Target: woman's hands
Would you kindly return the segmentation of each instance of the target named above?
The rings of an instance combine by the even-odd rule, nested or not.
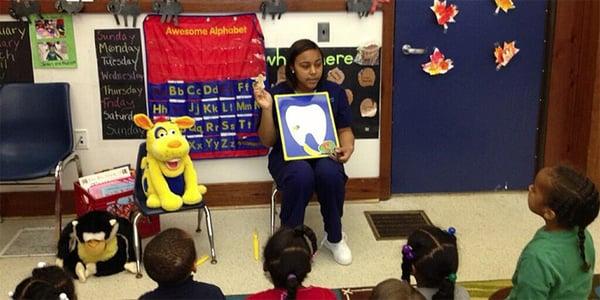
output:
[[[333,154],[329,156],[335,160],[341,163],[345,163],[349,160],[352,155],[354,151],[354,136],[351,127],[344,128],[338,128],[338,135],[340,142],[340,147],[335,148]]]
[[[254,98],[262,110],[271,110],[273,106],[273,99],[270,93],[268,92],[264,89],[264,85],[262,86],[256,82],[254,82],[253,85]]]
[[[343,164],[347,162],[350,158],[354,150],[354,146],[343,146],[334,149],[334,152],[330,157],[335,160]]]

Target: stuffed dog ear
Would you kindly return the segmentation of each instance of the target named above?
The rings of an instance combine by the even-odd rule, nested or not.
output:
[[[154,125],[150,118],[144,114],[137,114],[135,115],[134,116],[134,123],[139,127],[146,130],[150,130]]]
[[[186,116],[182,116],[184,117],[180,117],[172,119],[173,122],[181,129],[185,129],[193,127],[195,123],[195,121],[193,118]]]

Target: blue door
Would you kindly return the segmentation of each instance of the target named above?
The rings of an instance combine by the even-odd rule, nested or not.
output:
[[[545,40],[548,2],[544,0],[513,0],[516,8],[494,15],[496,7],[493,0],[447,0],[448,4],[456,4],[459,11],[454,23],[449,23],[447,32],[436,22],[434,13],[430,9],[434,0],[405,0],[396,2],[393,105],[392,170],[392,193],[479,191],[501,189],[526,189],[535,174],[538,132],[538,122],[543,92],[546,44]],[[429,61],[429,56],[436,46],[455,66],[444,75],[431,76],[423,71],[421,65]],[[516,41],[516,47],[520,49],[508,65],[497,70],[494,55],[495,43]],[[425,49],[424,54],[418,54],[420,49]]]

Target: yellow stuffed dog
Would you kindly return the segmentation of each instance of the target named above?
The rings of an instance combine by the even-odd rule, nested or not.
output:
[[[169,211],[179,210],[183,204],[192,205],[202,201],[202,194],[206,192],[206,187],[198,184],[195,170],[189,154],[190,148],[189,144],[182,134],[181,129],[191,128],[195,123],[194,119],[187,116],[161,120],[154,124],[150,118],[143,114],[135,114],[134,119],[135,124],[141,128],[147,130],[146,138],[147,156],[142,159],[141,166],[143,172],[141,181],[147,184],[145,191],[147,197],[146,204],[149,208],[160,208]]]

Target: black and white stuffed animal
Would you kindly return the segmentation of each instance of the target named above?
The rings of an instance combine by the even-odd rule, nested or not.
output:
[[[114,274],[126,270],[136,273],[135,252],[133,241],[133,228],[131,222],[124,218],[115,216],[105,211],[91,211],[67,224],[62,231],[58,244],[58,250],[56,264],[72,274],[76,278],[83,282],[92,275],[103,276]]]

